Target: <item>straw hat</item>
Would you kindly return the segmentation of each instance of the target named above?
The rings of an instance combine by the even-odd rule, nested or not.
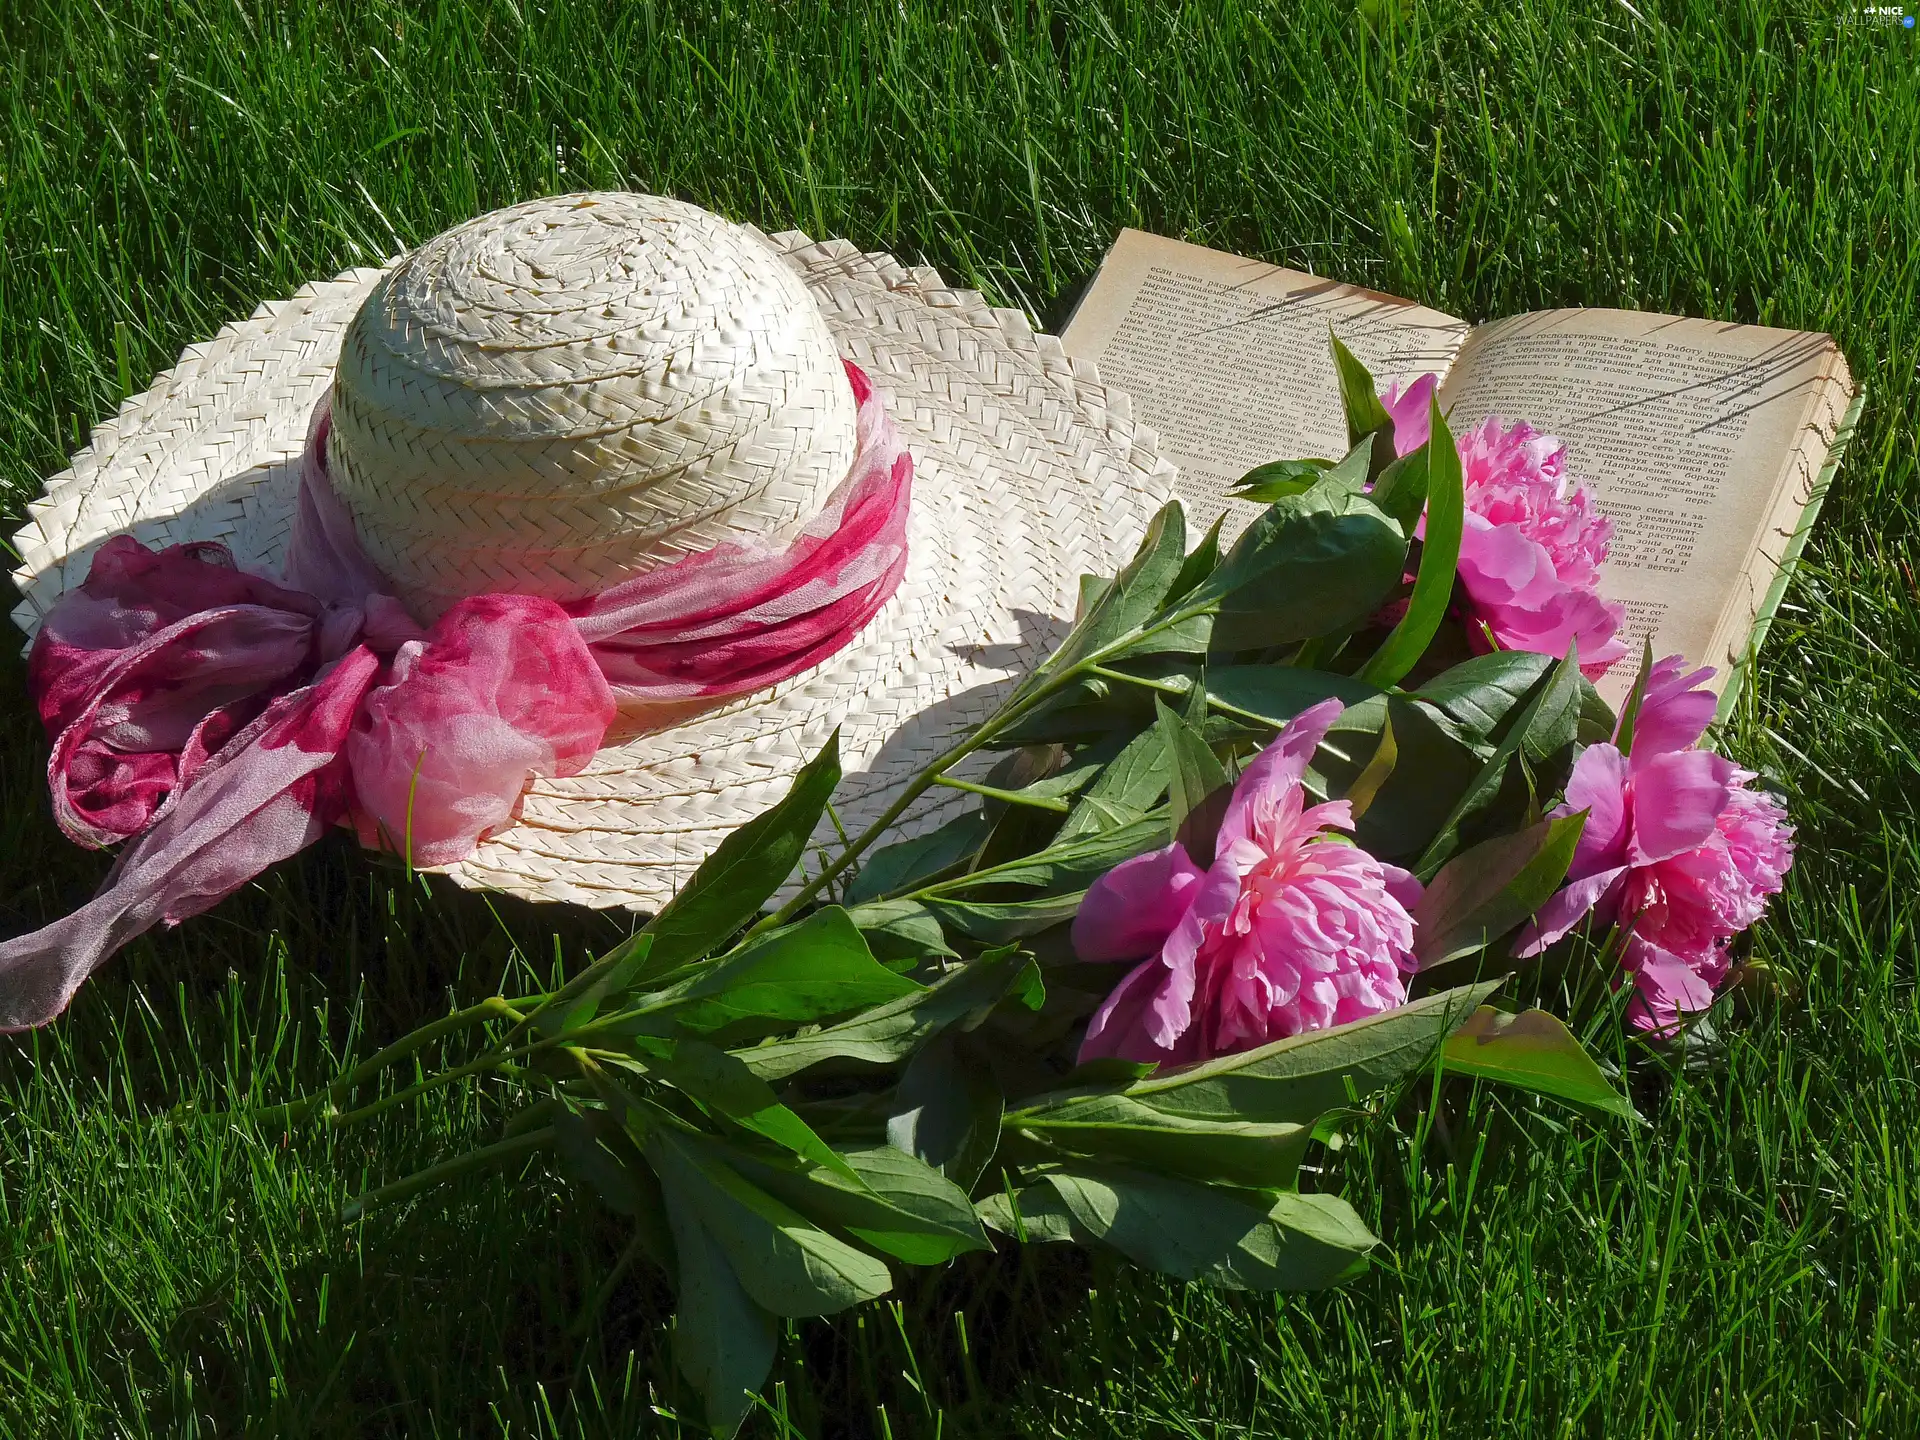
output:
[[[731,829],[769,807],[837,725],[846,776],[834,807],[849,831],[877,815],[902,783],[980,719],[1065,634],[1082,572],[1112,573],[1131,553],[1174,478],[1149,429],[1132,424],[1127,398],[1020,316],[885,256],[790,231],[770,237],[675,200],[605,192],[535,200],[464,223],[383,269],[355,269],[229,325],[119,410],[33,506],[18,539],[19,624],[29,635],[103,540],[123,531],[150,545],[217,539],[249,570],[280,576],[309,416],[331,384],[335,427],[328,460],[363,547],[418,618],[429,619],[462,594],[508,590],[569,600],[726,539],[777,547],[803,527],[850,467],[856,422],[841,357],[865,370],[898,426],[915,463],[908,569],[895,595],[851,644],[811,671],[660,729],[614,735],[583,774],[534,782],[518,822],[447,871],[459,884],[599,907],[658,908]],[[916,807],[902,833],[935,825],[965,798],[943,790]]]

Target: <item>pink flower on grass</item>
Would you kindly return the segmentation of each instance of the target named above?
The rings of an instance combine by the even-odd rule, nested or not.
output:
[[[1401,968],[1410,966],[1414,906],[1422,888],[1409,873],[1381,862],[1327,829],[1352,829],[1348,801],[1307,806],[1301,776],[1343,705],[1328,699],[1296,717],[1243,771],[1221,821],[1213,865],[1201,872],[1180,842],[1124,862],[1092,885],[1072,925],[1072,944],[1086,961],[1142,960],[1097,1011],[1079,1053],[1082,1061],[1102,1056],[1185,1064],[1365,1017],[1405,1003]]]
[[[1589,811],[1565,887],[1548,902],[1521,937],[1516,954],[1535,955],[1591,914],[1602,923],[1617,923],[1628,931],[1621,962],[1638,989],[1629,1014],[1638,1029],[1665,1033],[1685,1015],[1706,1010],[1729,967],[1728,950],[1732,938],[1758,920],[1792,864],[1791,828],[1776,796],[1746,788],[1755,776],[1714,753],[1694,747],[1714,711],[1715,697],[1700,686],[1714,674],[1710,667],[1688,673],[1676,655],[1654,665],[1626,756],[1615,744],[1591,745],[1578,757],[1559,814]]]
[[[1466,514],[1458,569],[1477,619],[1485,623],[1499,647],[1562,656],[1577,638],[1583,673],[1596,680],[1627,652],[1617,633],[1625,617],[1625,606],[1599,597],[1599,567],[1608,553],[1613,523],[1596,511],[1585,484],[1568,485],[1565,444],[1522,423],[1504,429],[1496,416],[1455,439],[1462,463]],[[1430,439],[1430,403],[1438,378],[1426,374],[1407,387],[1391,386],[1380,399],[1394,421],[1395,448],[1405,456]]]

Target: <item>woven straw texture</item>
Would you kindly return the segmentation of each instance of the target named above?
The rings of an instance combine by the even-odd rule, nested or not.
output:
[[[726,540],[779,545],[801,529],[847,472],[855,452],[855,407],[832,335],[799,276],[760,237],[696,207],[657,196],[607,193],[529,202],[471,220],[421,247],[377,283],[342,343],[329,466],[366,553],[423,621],[475,589],[578,599],[634,574]]]
[[[598,907],[658,908],[732,829],[770,806],[837,725],[846,775],[834,808],[850,833],[878,814],[906,780],[996,707],[1013,683],[1064,636],[1082,572],[1112,573],[1131,553],[1174,479],[1150,429],[1133,424],[1127,399],[1014,311],[990,309],[975,292],[947,288],[936,272],[791,231],[770,237],[746,231],[777,253],[811,295],[839,354],[862,366],[886,400],[915,460],[909,567],[898,591],[860,636],[818,668],[671,728],[609,744],[580,776],[536,782],[525,799],[521,821],[448,871],[460,884]],[[37,503],[17,539],[23,600],[14,617],[30,637],[66,585],[80,580],[98,543],[122,531],[153,545],[217,539],[246,567],[277,575],[292,513],[306,421],[333,377],[350,321],[390,268],[356,270],[269,304],[200,345],[104,425]],[[744,467],[707,520],[775,535],[792,522]],[[939,789],[912,810],[900,833],[919,833],[971,800]],[[635,402],[621,446],[668,440],[674,423]],[[638,487],[629,487],[605,523],[654,529]],[[832,445],[839,421],[815,406],[813,444]],[[742,427],[773,423],[748,404],[737,408]],[[530,552],[539,564],[538,522],[524,517]],[[977,775],[988,759],[977,755],[955,773]],[[555,422],[561,450],[577,431]]]

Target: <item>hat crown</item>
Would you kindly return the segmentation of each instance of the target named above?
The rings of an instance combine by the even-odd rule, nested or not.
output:
[[[601,591],[629,576],[726,541],[778,546],[804,526],[847,473],[855,455],[856,402],[822,312],[798,274],[756,233],[678,200],[617,191],[542,199],[491,213],[451,229],[410,254],[374,287],[347,330],[334,383],[328,470],[368,555],[414,612],[428,619],[463,595],[506,590],[568,601]]]

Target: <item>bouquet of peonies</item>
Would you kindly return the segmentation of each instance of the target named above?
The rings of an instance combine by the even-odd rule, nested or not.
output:
[[[1496,1000],[1508,972],[1548,960],[1621,992],[1621,1014],[1657,1040],[1680,1034],[1728,977],[1732,939],[1757,919],[1792,859],[1782,806],[1700,741],[1715,706],[1701,672],[1648,653],[1617,716],[1590,683],[1623,656],[1621,612],[1597,588],[1610,530],[1551,438],[1491,420],[1455,443],[1425,381],[1387,393],[1334,341],[1351,448],[1344,458],[1283,461],[1250,473],[1239,492],[1269,507],[1224,554],[1215,529],[1189,552],[1180,507],[1169,504],[1119,575],[1084,578],[1078,623],[993,717],[921,773],[879,820],[806,875],[806,852],[840,775],[831,741],[772,810],[733,833],[676,898],[634,936],[557,990],[488,999],[412,1034],[276,1118],[346,1124],[445,1083],[509,1075],[521,1100],[498,1141],[364,1196],[358,1209],[539,1150],[632,1227],[628,1259],[657,1265],[677,1288],[676,1356],[718,1434],[735,1429],[771,1367],[780,1317],[829,1314],[889,1290],[894,1265],[930,1265],[1005,1241],[1097,1245],[1166,1275],[1255,1289],[1329,1286],[1358,1272],[1376,1240],[1342,1198],[1299,1188],[1301,1159],[1376,1100],[1436,1065],[1623,1116],[1632,1108],[1559,1017]],[[478,1053],[400,1091],[348,1108],[398,1062],[469,1029]],[[935,785],[971,792],[981,803],[928,834],[884,845],[893,822]],[[982,782],[948,773],[976,749],[1005,752]],[[765,909],[798,870],[795,898]]]

